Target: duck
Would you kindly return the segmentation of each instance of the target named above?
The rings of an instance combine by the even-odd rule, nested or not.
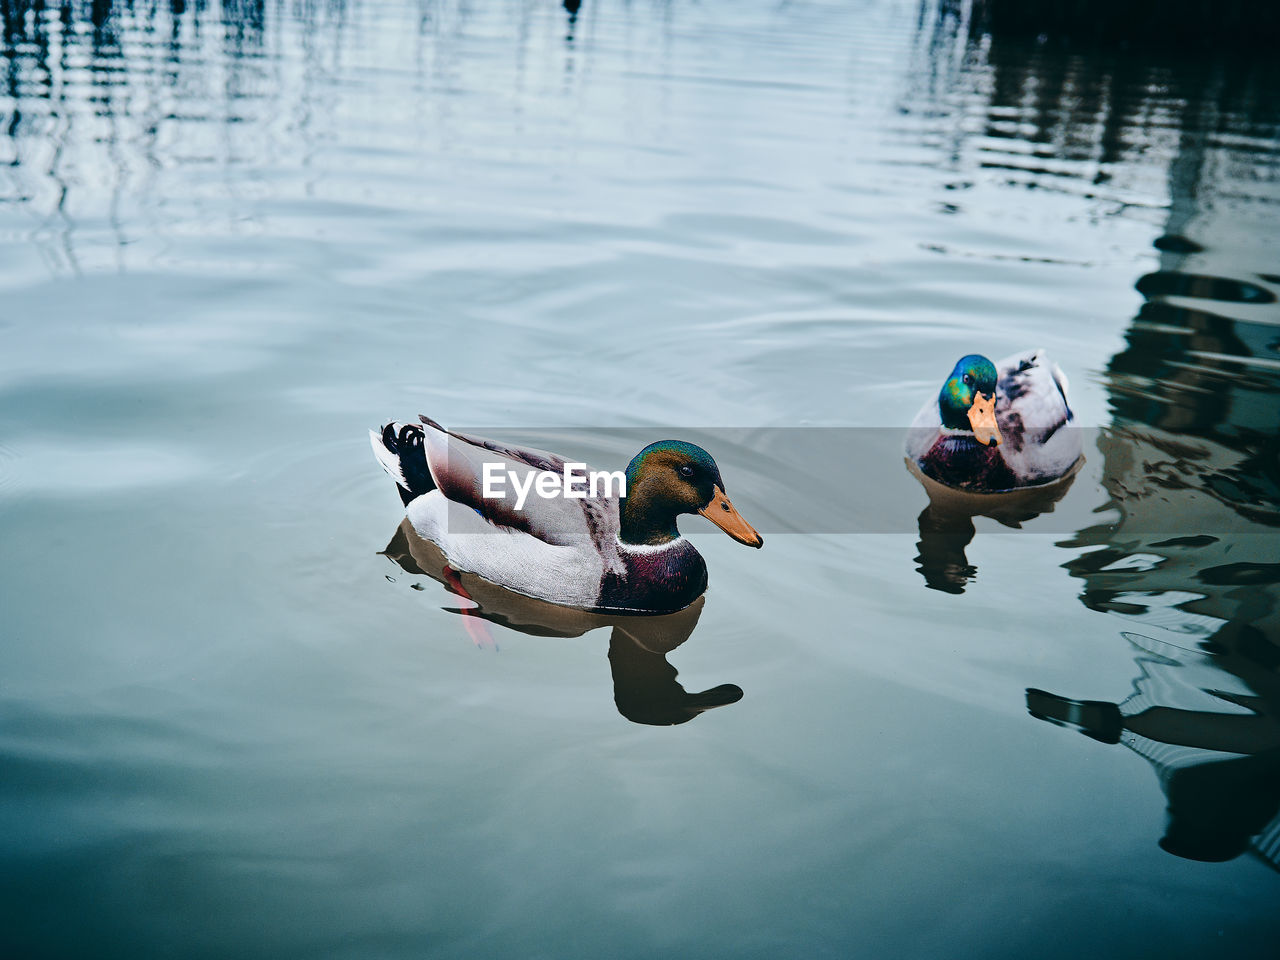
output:
[[[706,561],[676,527],[679,515],[699,513],[740,543],[760,549],[764,540],[729,501],[717,463],[705,449],[682,440],[658,440],[639,451],[613,484],[569,484],[557,495],[542,494],[545,475],[577,480],[584,465],[545,451],[513,446],[447,429],[423,415],[417,423],[392,422],[369,432],[375,458],[396,483],[410,524],[418,535],[438,545],[451,568],[471,573],[520,595],[594,612],[629,614],[664,614],[684,609],[704,594],[708,584]],[[518,490],[532,491],[536,479],[539,493],[519,500]],[[511,479],[511,489],[493,482],[498,476]]]
[[[908,463],[926,477],[946,487],[973,493],[1005,493],[1013,490],[1052,483],[1073,474],[1082,460],[1082,442],[1068,401],[1068,379],[1042,348],[1006,357],[997,364],[979,353],[959,358],[936,397],[926,402],[909,427],[905,447]]]

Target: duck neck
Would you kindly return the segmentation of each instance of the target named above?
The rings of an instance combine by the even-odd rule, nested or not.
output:
[[[939,400],[939,408],[942,425],[950,429],[971,432],[972,429],[968,419],[967,409],[957,405],[944,388]]]
[[[641,484],[628,484],[627,496],[623,498],[620,509],[620,523],[619,538],[624,544],[660,546],[679,538],[675,512],[667,509]]]

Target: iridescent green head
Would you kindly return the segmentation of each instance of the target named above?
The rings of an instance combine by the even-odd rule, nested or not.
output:
[[[626,470],[626,495],[621,505],[621,538],[624,543],[654,545],[670,542],[679,536],[675,519],[682,513],[700,513],[742,543],[759,547],[764,541],[741,517],[726,496],[719,468],[709,453],[695,444],[676,440],[665,440],[648,445],[633,458]]]
[[[994,364],[983,355],[967,355],[959,360],[941,389],[938,400],[942,424],[950,429],[972,430],[969,416],[970,410],[978,393],[993,399],[996,390],[997,374]]]

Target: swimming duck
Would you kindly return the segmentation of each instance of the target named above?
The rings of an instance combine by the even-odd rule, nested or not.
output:
[[[924,405],[909,429],[906,444],[907,457],[926,476],[949,487],[980,493],[992,493],[1053,482],[1067,475],[1081,458],[1082,446],[1079,430],[1069,428],[1074,419],[1067,400],[1067,379],[1058,366],[1048,360],[1043,350],[1033,350],[1006,358],[996,365],[983,355],[971,354],[959,359],[936,397]]]
[[[520,504],[515,493],[537,479],[540,489],[547,474],[566,477],[566,459],[553,453],[511,446],[448,430],[424,416],[419,424],[390,423],[370,434],[375,457],[396,482],[414,531],[441,548],[450,565],[527,596],[588,610],[643,614],[667,613],[685,608],[707,590],[707,570],[702,556],[677,530],[678,515],[699,512],[740,543],[759,548],[764,540],[738,513],[727,496],[717,464],[704,449],[691,443],[669,439],[645,446],[626,467],[624,496],[616,496],[617,484],[593,489],[580,481],[574,484],[575,495],[530,495]],[[484,481],[508,477],[514,490]]]

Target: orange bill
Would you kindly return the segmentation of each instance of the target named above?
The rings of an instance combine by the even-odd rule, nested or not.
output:
[[[968,413],[968,418],[976,438],[981,443],[985,445],[999,444],[1003,441],[997,425],[995,413],[995,398],[994,393],[988,398],[978,391]]]
[[[698,512],[739,542],[757,548],[763,547],[763,539],[741,516],[722,490],[718,486],[714,488],[713,498],[709,504]]]

